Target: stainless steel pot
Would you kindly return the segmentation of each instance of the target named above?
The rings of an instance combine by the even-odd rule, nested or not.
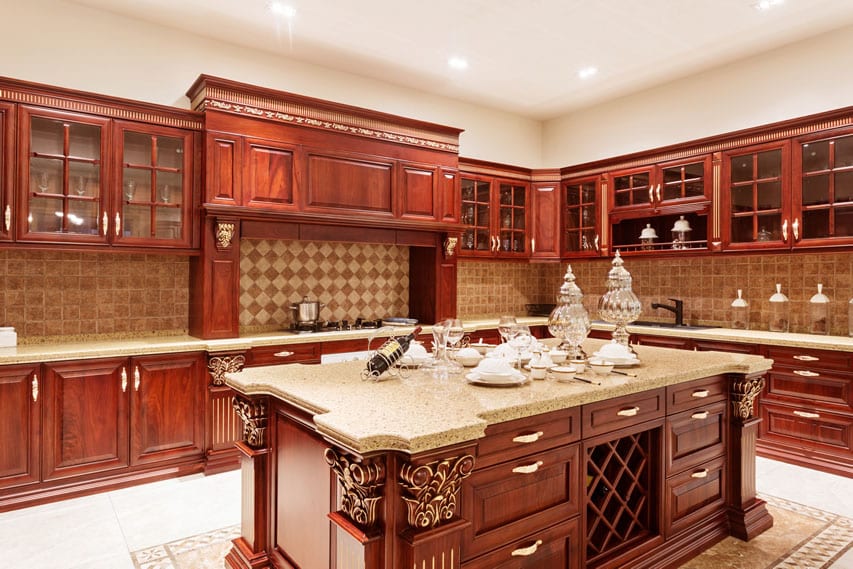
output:
[[[319,321],[319,309],[325,305],[317,301],[309,301],[307,296],[304,296],[301,302],[291,305],[291,307],[295,312],[296,320],[297,324],[306,323],[313,323]]]

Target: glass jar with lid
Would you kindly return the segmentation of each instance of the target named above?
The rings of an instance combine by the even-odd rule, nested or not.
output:
[[[790,303],[788,297],[781,292],[781,284],[776,283],[776,292],[769,298],[770,308],[770,315],[769,330],[773,332],[787,332],[789,328],[790,314]]]
[[[731,304],[731,326],[735,329],[743,329],[745,330],[749,328],[749,304],[742,296],[742,289],[737,289],[737,298],[734,299]]]
[[[658,237],[655,230],[651,225],[647,223],[645,228],[641,231],[640,238],[641,245],[643,250],[653,250],[655,241]]]
[[[813,334],[821,334],[825,335],[829,333],[830,321],[830,300],[823,292],[823,284],[817,284],[817,293],[811,297],[809,304],[810,324],[809,332]]]

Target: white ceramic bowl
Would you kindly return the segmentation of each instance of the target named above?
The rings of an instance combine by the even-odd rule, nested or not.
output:
[[[484,343],[481,341],[479,342],[470,344],[470,348],[475,349],[479,354],[484,355],[489,351],[494,349],[497,346],[494,344]]]
[[[576,372],[575,368],[572,366],[556,366],[550,369],[554,375],[556,379],[561,380],[567,380],[573,378]]]
[[[567,357],[568,357],[568,353],[562,350],[551,350],[549,353],[551,360],[554,364],[561,364],[566,361]]]
[[[589,366],[595,374],[602,375],[609,374],[613,370],[614,366],[613,362],[607,360],[599,359],[591,359],[588,363]]]
[[[476,349],[468,347],[470,348],[463,348],[458,351],[455,356],[456,360],[464,366],[467,367],[472,367],[477,365],[483,357]]]
[[[613,359],[620,360],[633,359],[633,354],[624,346],[615,342],[611,342],[604,345],[598,350],[597,354],[600,358],[609,360]]]
[[[507,360],[499,358],[484,358],[476,365],[476,370],[480,375],[485,376],[508,375],[512,375],[515,371]]]

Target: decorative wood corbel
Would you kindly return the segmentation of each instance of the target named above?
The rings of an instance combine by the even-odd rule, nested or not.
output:
[[[463,479],[470,475],[474,466],[474,458],[470,454],[434,462],[416,467],[410,464],[403,465],[400,472],[401,485],[403,489],[403,499],[407,506],[407,520],[410,527],[418,529],[432,528],[453,518],[458,504],[458,495]]]

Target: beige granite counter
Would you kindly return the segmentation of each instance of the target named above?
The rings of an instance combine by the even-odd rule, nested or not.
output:
[[[381,381],[364,381],[359,377],[365,362],[318,365],[293,364],[252,368],[226,376],[226,384],[246,395],[264,394],[276,397],[312,413],[319,432],[361,454],[385,449],[414,453],[481,438],[488,425],[723,373],[756,373],[768,370],[773,362],[759,356],[710,352],[691,352],[638,345],[637,352],[642,364],[631,368],[637,378],[611,374],[595,385],[572,381],[534,380],[517,387],[485,387],[469,385],[462,375],[443,380],[433,378],[428,372],[412,371],[400,378]],[[588,340],[583,347],[590,354],[604,341]],[[583,376],[599,379],[591,374]]]

